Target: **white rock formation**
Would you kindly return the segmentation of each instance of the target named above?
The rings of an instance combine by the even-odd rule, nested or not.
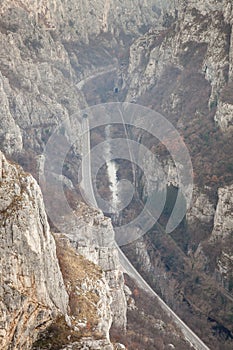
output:
[[[67,341],[67,349],[98,349],[113,350],[113,346],[110,341],[109,332],[112,325],[112,312],[111,308],[112,298],[110,288],[104,273],[99,266],[91,262],[79,254],[71,245],[69,239],[65,234],[55,234],[57,246],[57,253],[62,272],[64,273],[65,284],[70,297],[69,300],[69,310],[70,308],[69,318],[66,322],[73,331],[80,335],[80,342]],[[72,332],[69,334],[72,336]]]
[[[122,31],[126,34],[139,34],[140,29],[152,24],[156,25],[163,11],[161,9],[165,11],[170,8],[174,8],[174,3],[170,0],[163,1],[159,0],[150,0],[145,3],[143,0],[135,0],[123,3],[119,0],[115,1],[111,0],[86,1],[78,2],[73,1],[37,0],[38,1],[28,0],[24,1],[18,0],[11,1],[4,0],[1,6],[1,14],[5,14],[12,7],[20,8],[24,10],[41,25],[47,30],[63,29],[63,33],[64,39],[71,40],[77,37],[83,41],[88,42],[91,35],[97,36],[102,32],[109,32],[116,35]]]
[[[41,192],[38,185],[31,175],[23,172],[21,168],[8,162],[2,153],[0,153],[0,190],[1,208],[0,217],[1,221],[0,234],[0,274],[1,278],[0,297],[0,349],[29,349],[38,332],[48,326],[58,313],[67,313],[68,297],[58,263],[54,239],[50,232],[46,216]]]
[[[0,138],[2,142],[2,150],[9,154],[21,151],[23,146],[22,141],[22,137],[20,129],[18,125],[16,124],[14,119],[10,112],[10,107],[8,99],[5,90],[9,90],[9,85],[7,81],[3,76],[0,71],[0,126],[1,124]]]
[[[190,225],[195,224],[196,220],[199,220],[200,222],[207,223],[211,223],[213,220],[215,214],[215,210],[214,205],[209,199],[207,194],[201,193],[199,189],[195,187],[193,194],[193,199],[192,204],[190,209],[187,213],[187,218],[188,222]]]
[[[215,241],[220,239],[229,237],[232,234],[233,230],[233,195],[232,197],[233,189],[233,185],[231,185],[223,188],[219,188],[218,191],[218,202],[215,214],[214,221],[214,226],[211,238],[211,241]]]
[[[229,132],[233,130],[233,105],[225,102],[220,101],[218,105],[217,110],[215,117],[215,120],[217,124],[223,132]]]
[[[216,106],[219,94],[227,81],[226,76],[229,71],[229,76],[232,77],[232,37],[231,33],[232,21],[232,5],[230,1],[221,2],[213,0],[203,2],[199,1],[178,1],[175,5],[177,12],[175,25],[165,39],[161,41],[161,31],[151,30],[143,36],[136,40],[131,47],[130,52],[129,70],[126,79],[129,86],[126,100],[131,101],[152,88],[168,67],[172,65],[178,69],[182,70],[184,63],[181,58],[187,53],[195,50],[195,44],[202,45],[206,45],[206,50],[203,61],[202,68],[206,78],[211,83],[211,95],[209,100],[209,104],[211,108]],[[169,14],[175,18],[174,13],[170,10]],[[175,94],[174,96],[174,104],[177,103]],[[230,117],[226,116],[227,124]],[[225,111],[221,114],[223,120]],[[220,14],[223,14],[225,22]]]
[[[72,218],[68,217],[62,218],[61,222],[59,226],[69,239],[72,245],[76,250],[80,254],[101,267],[104,272],[110,288],[110,294],[112,299],[111,306],[113,321],[113,326],[125,330],[127,320],[126,318],[127,304],[124,289],[124,281],[123,274],[121,271],[119,259],[117,250],[114,246],[114,231],[110,219],[106,218],[100,211],[94,210],[88,207],[83,203],[80,202],[75,214]]]

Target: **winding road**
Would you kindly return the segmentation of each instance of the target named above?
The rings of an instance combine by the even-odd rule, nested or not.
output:
[[[103,75],[117,71],[116,65],[109,65],[103,69],[94,73],[95,74],[90,75],[83,79],[75,85],[81,91],[84,86],[84,85],[93,79],[95,79],[100,76]]]
[[[122,271],[126,273],[137,281],[138,285],[144,290],[149,293],[158,300],[159,303],[162,308],[173,320],[179,328],[183,334],[186,340],[197,350],[210,350],[198,336],[178,317],[175,313],[157,294],[142,277],[133,266],[124,254],[118,245],[116,243],[116,249],[118,250]],[[91,170],[91,163],[90,140],[89,121],[87,115],[84,115],[81,122],[82,126],[83,138],[82,142],[83,146],[83,152],[84,156],[82,166],[82,179],[81,186],[86,195],[88,199],[88,204],[93,207],[97,208],[97,205],[94,192],[92,183]]]

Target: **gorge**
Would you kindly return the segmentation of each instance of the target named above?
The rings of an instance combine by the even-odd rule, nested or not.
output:
[[[232,105],[232,42],[233,6],[230,0],[217,1],[181,0],[117,1],[2,0],[0,12],[0,128],[1,172],[1,228],[0,343],[2,349],[125,349],[187,349],[191,348],[175,323],[160,308],[156,301],[122,271],[117,249],[114,244],[114,229],[111,219],[85,201],[81,188],[80,171],[86,150],[82,140],[83,114],[89,107],[101,104],[123,102],[146,107],[163,115],[180,134],[190,154],[194,173],[194,184],[192,204],[181,223],[172,233],[165,230],[180,187],[174,162],[164,144],[142,129],[126,126],[129,139],[147,148],[159,160],[160,168],[152,156],[145,158],[141,169],[124,160],[107,161],[100,172],[97,188],[105,200],[112,196],[115,204],[119,199],[117,191],[121,182],[126,201],[133,199],[115,226],[126,223],[137,216],[156,182],[166,191],[165,205],[159,220],[143,237],[122,247],[124,253],[151,287],[205,343],[209,349],[224,350],[232,349],[233,335],[232,319],[233,285],[233,258],[232,248],[233,214]],[[64,123],[69,127],[60,130],[60,140],[71,144],[60,173],[55,166],[52,170],[52,185],[46,187],[43,178],[46,167],[45,151],[58,126]],[[90,135],[91,148],[100,145],[107,139],[126,139],[125,130],[119,125],[110,125],[92,129]],[[61,212],[63,198],[57,192],[57,186],[63,189],[69,209],[64,216]],[[58,142],[50,157],[61,156],[62,142]],[[52,220],[49,214],[50,206],[56,215],[56,220]],[[136,186],[136,193],[127,185],[129,181]],[[149,182],[143,172],[148,168]],[[104,150],[111,158],[111,148]],[[171,146],[176,149],[177,145],[174,141]],[[90,186],[85,176],[82,180]]]

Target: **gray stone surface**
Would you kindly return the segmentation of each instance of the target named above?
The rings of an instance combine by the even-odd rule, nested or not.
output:
[[[126,318],[127,306],[126,297],[124,291],[124,281],[123,274],[121,271],[119,259],[117,250],[114,246],[114,233],[110,219],[104,217],[101,212],[87,207],[84,203],[80,202],[75,214],[72,218],[66,217],[63,221],[63,228],[62,226],[62,221],[59,226],[69,239],[72,245],[77,251],[80,254],[94,263],[100,266],[104,273],[110,289],[110,294],[112,299],[111,306],[113,322],[114,326],[123,330],[126,328],[127,319]]]
[[[221,93],[226,83],[225,73],[229,70],[229,81],[233,73],[232,1],[202,0],[175,1],[152,0],[148,1],[136,0],[126,2],[106,0],[91,1],[17,0],[1,0],[0,41],[0,138],[1,148],[8,156],[25,152],[27,160],[31,152],[39,155],[37,166],[42,173],[42,153],[48,138],[56,126],[64,119],[70,120],[71,128],[78,139],[79,131],[78,123],[74,125],[70,116],[87,105],[84,96],[78,84],[88,77],[106,68],[102,56],[105,50],[109,66],[117,66],[117,39],[122,46],[134,39],[130,48],[129,66],[124,67],[122,74],[117,67],[123,81],[123,86],[128,88],[126,100],[132,101],[151,89],[171,63],[179,70],[183,69],[181,55],[192,42],[202,44],[207,48],[200,71],[211,85],[209,104],[210,109],[218,102],[217,111],[214,120],[224,133],[232,132],[232,104],[221,100]],[[0,331],[0,336],[4,339],[3,348],[13,338],[12,346],[20,349],[29,347],[32,341],[28,330],[39,324],[48,325],[53,318],[51,313],[66,309],[67,297],[56,260],[54,243],[48,228],[40,192],[34,180],[4,160],[1,199],[2,217],[5,223],[1,226],[4,252],[1,256],[3,260],[3,282],[5,298],[1,305],[4,326]],[[114,235],[109,221],[100,212],[77,213],[78,221],[63,229],[78,252],[102,267],[109,284],[112,301],[113,322],[124,329],[126,322],[126,304],[123,289],[123,279],[116,251],[111,245]],[[195,192],[193,206],[188,215],[188,220],[194,223],[196,219],[209,224],[214,218],[213,240],[229,237],[232,226],[232,213],[231,202],[232,186],[220,188],[216,213],[213,201],[198,187]],[[218,274],[228,281],[232,267],[232,252],[225,247],[217,263]],[[161,45],[155,45],[155,38],[159,37],[162,22],[168,30],[175,19],[179,19]],[[175,169],[166,162],[164,167],[170,184],[177,185]],[[140,241],[137,248],[144,265],[150,269],[146,248]],[[171,96],[169,103],[176,112],[181,103],[180,96],[176,90]],[[103,45],[85,56],[85,49],[99,37]],[[158,176],[151,163],[151,180]],[[81,145],[77,143],[76,156],[82,153]],[[26,343],[22,344],[19,334],[25,334]],[[143,189],[145,196],[150,189],[149,185]],[[54,294],[54,283],[61,288]],[[9,182],[4,176],[5,171],[9,173]],[[94,346],[104,346],[102,340]],[[16,312],[21,307],[22,315]],[[32,282],[35,287],[30,293]],[[41,304],[36,310],[38,299]],[[12,304],[13,310],[6,307]],[[114,52],[109,59],[109,52]]]
[[[22,171],[20,167],[12,164],[5,159],[4,155],[0,152],[0,189],[1,209],[0,218],[1,222],[0,233],[0,273],[1,277],[0,302],[0,349],[29,349],[38,332],[48,326],[58,313],[67,313],[68,297],[58,263],[54,239],[50,232],[46,216],[41,192],[38,185],[32,176]]]

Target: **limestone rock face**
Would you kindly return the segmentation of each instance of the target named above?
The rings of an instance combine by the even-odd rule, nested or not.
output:
[[[91,256],[91,247],[89,246],[89,255],[85,252],[89,259],[103,264],[104,273],[99,266],[85,259],[72,248],[67,237],[56,235],[56,245],[53,237],[50,232],[40,189],[33,177],[22,170],[19,166],[10,164],[1,152],[0,165],[0,189],[1,205],[0,209],[1,229],[1,264],[0,273],[1,277],[0,302],[1,316],[0,341],[1,349],[31,349],[38,333],[44,333],[62,314],[65,321],[64,325],[72,335],[79,334],[80,342],[72,342],[72,339],[66,337],[67,349],[99,349],[112,350],[113,346],[109,339],[109,332],[114,316],[121,326],[125,327],[126,310],[120,304],[124,305],[125,297],[123,291],[124,282],[122,274],[118,271],[117,257],[113,250],[109,251],[93,248],[97,253],[96,259]],[[108,219],[108,231],[111,227]],[[88,338],[90,331],[93,336]],[[37,344],[32,349],[38,349]],[[101,221],[106,221],[103,216]]]
[[[226,247],[222,252],[219,258],[218,259],[216,271],[215,270],[216,275],[216,279],[222,284],[224,288],[230,292],[232,292],[233,288],[233,279],[232,275],[233,263],[233,256],[231,250]]]
[[[64,336],[63,342],[68,346],[64,349],[99,349],[114,350],[109,338],[109,331],[112,325],[112,312],[111,308],[112,298],[110,289],[105,274],[98,265],[91,262],[76,252],[75,248],[71,246],[69,238],[63,234],[55,234],[57,249],[57,254],[63,275],[65,283],[69,296],[69,315],[66,320],[70,328],[69,333]],[[74,334],[77,334],[79,341],[73,341]],[[47,339],[48,343],[47,346],[50,344],[51,334]],[[57,335],[52,335],[55,340]],[[61,334],[64,331],[60,329]]]
[[[214,221],[214,226],[211,239],[212,240],[218,239],[225,238],[230,236],[233,230],[233,199],[232,195],[233,191],[233,185],[229,186],[227,186],[223,188],[219,188],[218,191],[218,202],[215,214]]]
[[[201,243],[195,253],[196,263],[203,269],[209,268],[216,281],[223,287],[224,294],[232,301],[233,281],[232,272],[233,266],[232,243],[233,221],[233,203],[232,199],[233,189],[233,185],[229,185],[218,188],[218,195],[216,209],[213,202],[209,199],[207,194],[201,193],[195,188],[193,205],[187,216],[188,221],[190,225],[196,225],[198,220],[203,223],[210,224],[209,229],[209,237],[203,244]]]
[[[65,314],[68,306],[68,297],[58,263],[54,239],[50,232],[46,216],[41,192],[39,187],[31,175],[27,174],[19,167],[8,162],[1,152],[0,157],[0,184],[1,210],[0,214],[1,224],[0,266],[1,279],[0,300],[1,316],[0,341],[1,349],[30,349],[33,341],[38,333],[51,323],[53,319],[59,312]]]
[[[231,132],[233,128],[233,105],[228,103],[224,102],[221,101],[218,106],[217,111],[215,116],[215,120],[223,132]]]
[[[117,25],[111,21],[118,19],[118,32],[123,28],[131,35],[138,33],[143,23],[150,25],[158,15],[150,9],[154,1],[149,2],[148,7],[141,6],[138,12],[138,6],[143,2],[129,3],[123,14],[120,0],[116,11],[116,3],[110,1],[86,2],[36,1],[3,1],[1,8],[0,36],[1,40],[1,73],[0,77],[1,103],[0,125],[2,149],[9,155],[25,152],[28,164],[28,156],[31,152],[37,155],[37,163],[32,171],[39,167],[40,176],[43,172],[43,158],[42,153],[48,139],[58,124],[66,119],[70,125],[69,130],[73,131],[77,140],[79,136],[79,125],[70,117],[86,105],[85,99],[82,93],[76,85],[82,78],[80,71],[75,71],[74,67],[85,67],[85,74],[89,74],[90,69],[80,62],[78,57],[68,54],[67,47],[69,42],[87,43],[92,35],[96,36],[104,32],[111,32]],[[111,288],[114,323],[125,329],[126,319],[126,303],[123,288],[124,283],[122,274],[119,270],[119,264],[117,253],[109,241],[113,242],[113,231],[109,220],[105,219],[101,213],[90,212],[87,219],[83,215],[78,225],[71,226],[63,232],[71,234],[73,230],[79,245],[79,252],[102,266]],[[80,143],[75,150],[76,157],[82,153]],[[73,135],[68,135],[68,139],[72,139]],[[30,167],[33,168],[35,157]],[[129,22],[131,15],[135,17]],[[99,220],[99,225],[94,223]],[[92,254],[93,249],[97,254]]]
[[[179,0],[135,0],[129,1],[115,0],[80,1],[30,0],[2,0],[0,12],[0,137],[1,149],[9,155],[25,153],[26,161],[30,163],[29,154],[37,155],[39,172],[43,175],[43,151],[50,135],[61,121],[69,119],[73,132],[79,137],[78,124],[74,127],[71,115],[87,105],[84,93],[86,82],[92,83],[97,73],[113,67],[116,71],[124,89],[122,97],[129,101],[139,101],[149,106],[164,93],[160,89],[170,89],[169,98],[162,100],[161,109],[165,112],[173,112],[179,119],[177,126],[184,129],[190,123],[192,130],[188,138],[195,138],[191,145],[198,149],[200,128],[196,124],[195,115],[201,115],[198,122],[206,121],[207,109],[213,112],[210,119],[225,133],[232,131],[232,102],[227,93],[232,95],[233,49],[233,6],[231,0]],[[49,233],[44,212],[41,196],[34,180],[9,164],[4,161],[12,175],[8,184],[4,177],[1,206],[4,223],[1,228],[4,239],[3,267],[3,292],[6,297],[2,302],[3,327],[0,334],[4,340],[3,349],[11,342],[14,349],[29,348],[37,332],[30,331],[44,322],[45,328],[60,309],[64,314],[67,306],[67,297],[56,260],[54,243]],[[102,213],[92,210],[81,204],[76,213],[76,219],[65,221],[62,232],[66,234],[76,251],[95,263],[100,265],[104,272],[104,282],[98,288],[102,289],[103,305],[99,311],[104,320],[102,327],[106,335],[112,321],[118,328],[126,328],[126,306],[123,276],[120,271],[117,253],[114,247],[114,233],[109,220],[103,217]],[[197,221],[204,222],[209,229],[205,238],[211,236],[210,242],[218,242],[222,250],[216,258],[215,275],[224,287],[232,292],[232,246],[227,240],[231,233],[232,223],[231,197],[232,187],[220,188],[216,214],[214,201],[206,194],[203,188],[197,188],[194,194],[193,206],[187,216],[188,221],[194,228]],[[174,293],[177,283],[170,275],[166,275],[158,252],[153,267],[145,242],[137,242],[136,249],[140,262],[148,274],[153,273],[161,282],[160,289],[167,300],[175,307]],[[150,159],[145,160],[145,166],[151,167],[148,186],[141,182],[144,198],[151,191],[155,177],[162,187],[171,184],[176,187],[178,183],[177,174],[172,163],[167,162],[161,165],[168,180],[163,181],[164,174],[156,170]],[[199,99],[193,104],[193,114],[183,108],[189,96],[198,94],[199,89],[206,84],[205,96],[207,108],[199,111]],[[86,338],[80,343],[66,345],[66,348],[111,348],[109,340]],[[109,97],[112,87],[108,74],[104,83],[104,103]],[[186,93],[184,85],[179,85],[178,79],[188,81],[187,86],[192,85],[194,89]],[[85,281],[92,291],[97,287],[88,277]],[[81,155],[82,151],[80,143],[75,150],[75,158]],[[148,102],[139,98],[147,93],[153,96]],[[203,252],[203,269],[208,265],[208,260]],[[156,83],[165,80],[165,85],[156,90]],[[106,299],[111,305],[111,313],[106,306]],[[24,313],[16,314],[21,306]],[[209,167],[204,158],[203,167]],[[53,286],[59,294],[54,295]],[[11,277],[6,281],[6,273]],[[34,235],[38,231],[39,238]]]
[[[144,197],[146,197],[154,190],[165,191],[167,186],[173,186],[179,188],[179,183],[178,172],[176,167],[169,157],[161,162],[161,164],[154,162],[154,155],[149,155],[148,157],[144,157],[143,161],[143,165],[144,165],[143,169],[147,169],[147,174],[146,178],[142,181],[141,185],[144,190]],[[179,163],[178,167],[181,168],[181,166]]]
[[[216,128],[222,145],[228,143],[232,133],[233,102],[232,97],[232,59],[233,55],[232,34],[232,1],[194,1],[178,1],[175,6],[177,11],[175,15],[170,12],[172,19],[166,30],[162,31],[154,28],[135,40],[130,49],[128,71],[124,76],[127,88],[126,100],[132,102],[138,102],[157,110],[174,123],[187,142],[198,180],[201,176],[199,172],[202,167],[208,167],[206,160],[210,163],[220,163],[219,159],[215,160],[215,155],[208,158],[205,153],[207,149],[216,154],[221,152],[218,146],[211,144],[212,139],[219,137],[214,134],[210,137],[206,135],[205,144],[199,145],[198,133],[205,129],[207,133],[212,129]],[[225,169],[216,176],[214,171],[210,172],[209,178],[213,177],[206,187],[201,181],[195,184],[192,205],[186,216],[188,227],[181,236],[177,233],[172,234],[179,246],[182,238],[183,250],[187,249],[190,259],[195,260],[194,264],[207,272],[226,289],[232,293],[232,243],[231,234],[233,229],[232,214],[232,178],[231,161],[227,154]],[[149,277],[154,267],[162,277],[158,283],[163,296],[172,304],[175,299],[167,294],[168,288],[160,268],[163,254],[159,255],[161,249],[152,264],[149,259],[150,248],[146,249],[140,241],[134,248],[137,266],[143,266]],[[145,198],[151,190],[150,181],[155,187],[158,180],[162,187],[166,184],[166,174],[172,186],[177,186],[176,173],[170,165],[170,174],[164,163],[161,170],[156,169],[151,159],[144,159],[145,169],[151,169],[148,184],[142,179],[140,188]],[[197,97],[199,91],[205,84],[205,90],[202,94],[206,97]],[[218,181],[221,175],[224,179],[225,185],[218,186]],[[170,278],[169,282],[173,291],[175,281]],[[202,158],[202,162],[195,164],[198,157]],[[184,91],[194,84],[188,94]],[[202,130],[202,122],[206,123]],[[231,150],[225,152],[231,154]],[[192,95],[197,98],[192,99]]]
[[[187,219],[190,225],[195,224],[196,220],[198,220],[204,223],[210,223],[212,222],[214,218],[215,212],[214,204],[209,199],[207,194],[201,193],[200,192],[198,188],[194,189],[193,197],[193,201],[190,209],[187,214]]]
[[[96,37],[107,34],[118,38],[121,34],[123,38],[138,36],[143,33],[151,26],[161,27],[165,14],[169,11],[175,11],[173,1],[149,0],[146,4],[141,0],[137,0],[125,2],[108,0],[88,1],[65,1],[44,0],[36,1],[4,0],[1,4],[0,41],[1,55],[0,59],[1,71],[0,78],[1,100],[1,115],[0,124],[2,149],[8,154],[20,152],[24,145],[24,150],[41,154],[47,141],[57,124],[61,122],[80,109],[86,106],[85,100],[77,85],[84,78],[98,69],[98,61],[105,68],[104,59],[92,59],[81,52],[75,53],[76,48],[88,43]],[[116,44],[116,38],[106,45],[111,51]],[[109,62],[116,68],[116,61],[107,54]]]
[[[62,43],[56,39],[51,37],[50,32],[36,24],[32,16],[28,16],[28,12],[22,2],[18,1],[17,4],[23,5],[14,7],[12,2],[7,2],[10,8],[5,10],[1,17],[0,29],[1,63],[0,85],[1,97],[1,114],[0,118],[2,151],[3,149],[7,154],[20,153],[23,147],[27,153],[34,152],[38,154],[42,153],[46,142],[56,126],[64,120],[69,120],[69,116],[76,112],[85,104],[84,98],[75,85],[74,73],[67,53]]]
[[[174,10],[174,2],[170,0],[163,1],[159,0],[150,0],[145,3],[141,0],[136,0],[123,3],[121,0],[114,1],[110,0],[86,1],[81,2],[69,1],[42,0],[35,2],[31,0],[24,1],[16,0],[13,1],[5,0],[1,7],[1,14],[3,14],[10,8],[14,7],[21,8],[27,11],[32,18],[34,17],[39,24],[48,30],[62,29],[63,33],[63,38],[67,40],[77,39],[88,42],[91,35],[97,36],[101,33],[111,33],[116,35],[122,32],[127,35],[138,34],[150,25],[155,25],[162,20],[162,15],[167,12],[170,8]]]
[[[121,271],[117,249],[115,248],[114,237],[114,231],[110,219],[104,217],[103,213],[88,207],[84,203],[80,202],[79,205],[72,218],[68,217],[63,219],[63,231],[69,239],[72,245],[78,253],[94,263],[100,266],[104,273],[110,289],[110,294],[112,299],[111,306],[113,321],[113,326],[120,329],[125,329],[127,321],[126,315],[127,307],[126,297],[124,291],[124,281],[123,274]],[[62,228],[62,223],[60,223],[60,227]]]
[[[233,266],[232,243],[233,221],[233,203],[232,199],[233,187],[232,185],[218,189],[218,201],[216,210],[214,218],[214,226],[209,241],[213,246],[218,247],[219,251],[216,260],[215,276],[217,281],[222,284],[223,287],[231,293],[233,289],[233,279],[232,272]]]
[[[172,66],[178,71],[182,70],[186,67],[193,52],[198,50],[201,66],[199,69],[199,73],[205,74],[205,78],[211,84],[211,94],[209,98],[209,104],[210,108],[214,108],[221,100],[219,96],[223,88],[228,81],[228,74],[231,80],[232,75],[231,71],[232,51],[232,15],[231,17],[232,6],[229,1],[221,2],[212,0],[207,2],[195,1],[179,1],[176,5],[176,15],[173,19],[167,32],[163,32],[152,29],[135,41],[130,49],[130,55],[128,77],[126,76],[127,84],[129,87],[127,94],[127,100],[132,101],[146,92],[152,89],[167,70]],[[230,106],[225,106],[225,110],[222,111],[222,107],[220,102],[219,112],[216,117],[217,122],[221,118],[220,125],[225,132],[231,120]],[[176,91],[171,97],[169,103],[174,105],[174,111],[180,104],[180,99]],[[163,106],[165,111],[167,106]]]
[[[19,127],[15,122],[15,121],[10,112],[10,107],[8,99],[4,89],[3,76],[1,72],[0,74],[0,97],[1,101],[0,102],[1,130],[0,138],[2,143],[2,150],[9,154],[21,151],[23,146],[22,141],[22,136]],[[9,89],[9,86],[5,86],[6,88],[8,87]]]

